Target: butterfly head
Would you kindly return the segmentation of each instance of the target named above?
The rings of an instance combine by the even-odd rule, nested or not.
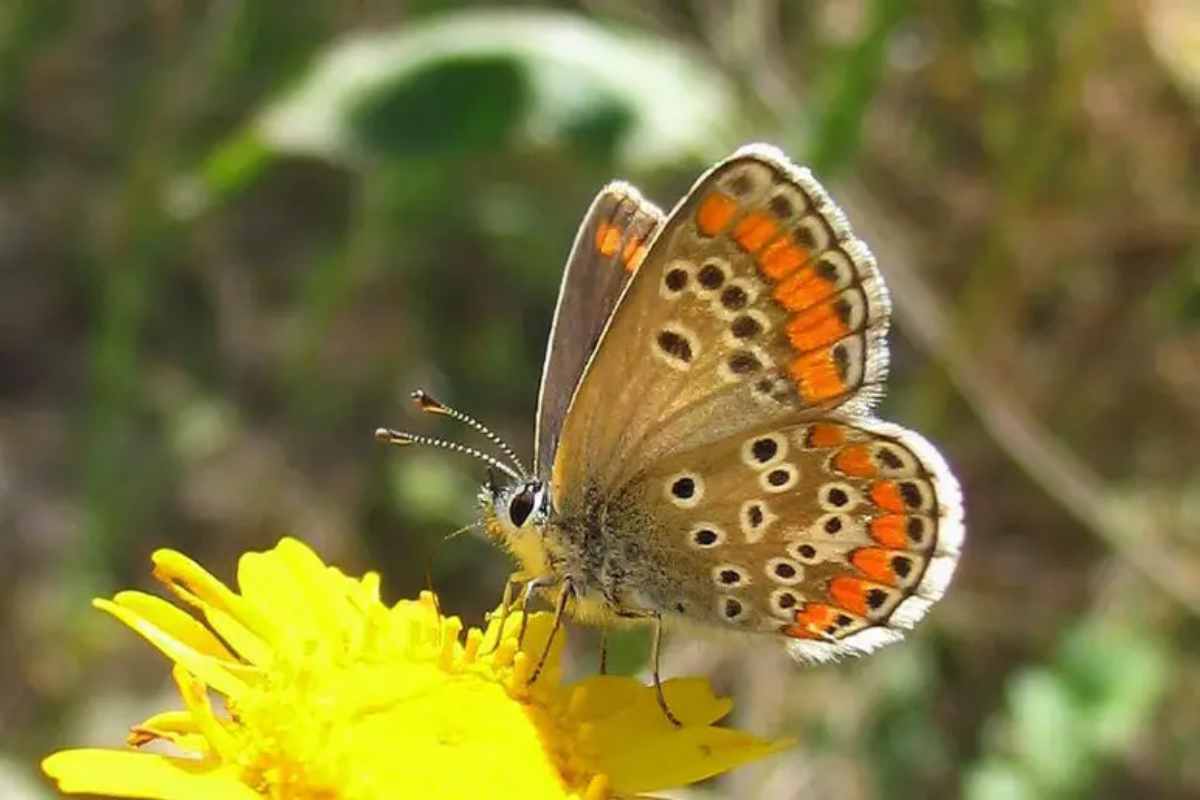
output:
[[[488,480],[482,488],[479,497],[483,513],[485,527],[489,534],[512,549],[519,549],[527,540],[540,538],[539,534],[544,529],[550,513],[549,496],[543,481],[527,478],[504,485],[497,483],[494,472],[489,470]]]

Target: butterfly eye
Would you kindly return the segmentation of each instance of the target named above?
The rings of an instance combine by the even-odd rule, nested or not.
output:
[[[509,516],[514,527],[521,528],[535,507],[536,493],[534,489],[526,489],[513,496],[509,506]]]

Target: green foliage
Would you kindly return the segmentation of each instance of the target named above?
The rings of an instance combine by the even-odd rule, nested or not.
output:
[[[284,151],[313,153],[337,160],[425,156],[504,146],[514,134],[525,144],[565,144],[581,155],[615,157],[642,169],[697,153],[705,157],[737,136],[732,120],[733,96],[727,81],[690,50],[631,31],[602,26],[578,17],[546,12],[469,11],[440,17],[391,32],[352,38],[325,55],[296,90],[266,111],[259,126],[267,143]]]
[[[509,138],[528,112],[531,88],[523,64],[511,56],[467,56],[447,58],[414,68],[406,74],[386,77],[353,103],[348,110],[348,126],[362,149],[385,157],[398,158],[475,153],[507,146]]]
[[[1079,626],[1066,636],[1054,659],[1047,665],[1025,669],[1009,680],[1006,711],[989,722],[985,757],[966,776],[965,793],[968,800],[1022,800],[1026,798],[1087,798],[1106,761],[1126,748],[1145,725],[1164,693],[1169,672],[1162,646],[1143,633],[1096,621]]]

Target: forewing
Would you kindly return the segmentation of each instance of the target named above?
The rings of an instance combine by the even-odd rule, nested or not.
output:
[[[667,550],[681,553],[671,572],[678,582],[656,601],[664,608],[718,625],[781,634],[796,660],[821,661],[868,652],[900,638],[941,597],[955,569],[963,537],[961,498],[958,485],[938,452],[919,435],[895,425],[871,419],[826,418],[808,422],[792,418],[674,455],[652,466],[644,475],[644,496],[657,522],[654,535],[666,537]]]
[[[614,182],[605,187],[594,200],[580,227],[565,268],[547,349],[540,390],[535,441],[535,475],[541,465],[550,465],[569,402],[578,385],[581,374],[621,293],[640,264],[651,238],[663,219],[662,212],[644,198],[628,183]]]
[[[889,312],[887,294],[870,252],[852,233],[841,212],[808,171],[796,167],[774,148],[756,145],[742,149],[704,175],[671,214],[613,313],[571,405],[555,461],[555,491],[591,480],[603,487],[622,485],[644,464],[800,411],[812,414],[865,412],[882,391],[887,359],[885,339]]]

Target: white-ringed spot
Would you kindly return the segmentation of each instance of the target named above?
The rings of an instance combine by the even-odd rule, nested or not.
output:
[[[669,322],[653,335],[651,342],[651,349],[655,356],[672,368],[681,371],[688,371],[701,352],[698,338],[691,330],[676,322]]]
[[[744,568],[738,565],[730,563],[723,563],[713,568],[711,572],[714,584],[719,588],[732,589],[743,588],[751,583],[750,573]]]
[[[763,164],[748,162],[732,168],[718,181],[718,186],[739,200],[741,204],[745,205],[756,199],[771,183],[772,175],[770,168]]]
[[[781,432],[770,432],[751,437],[744,442],[741,449],[741,457],[744,464],[756,470],[762,470],[778,464],[787,455],[789,444],[787,439]]]
[[[770,525],[777,519],[765,501],[760,499],[753,499],[743,502],[739,512],[739,520],[741,529],[747,543],[753,544],[762,539]]]
[[[862,523],[850,515],[842,513],[827,513],[817,519],[810,528],[811,535],[818,538],[845,539],[850,537],[861,536],[863,529]]]
[[[861,493],[847,482],[831,482],[823,485],[818,489],[818,501],[823,509],[830,512],[848,512],[858,505],[862,499]]]
[[[727,538],[725,531],[715,524],[708,522],[703,522],[697,524],[690,529],[687,535],[688,545],[696,549],[710,549],[718,546],[725,542]]]
[[[730,276],[730,267],[728,262],[724,259],[716,257],[710,257],[703,262],[695,273],[694,285],[697,297],[706,300],[713,298],[726,284]]]
[[[670,476],[664,483],[664,494],[668,501],[680,508],[692,508],[699,504],[704,494],[704,481],[698,474],[690,471],[683,471]]]
[[[721,356],[722,360],[718,371],[723,380],[730,383],[739,381],[756,379],[761,376],[764,371],[774,366],[774,362],[766,351],[756,346],[742,346],[733,349],[730,353]]]
[[[668,263],[664,269],[663,275],[659,287],[660,296],[668,300],[675,300],[683,296],[688,289],[692,287],[697,267],[692,262],[682,259],[677,259]]]
[[[743,278],[734,278],[727,281],[721,289],[714,293],[713,307],[717,314],[724,319],[731,320],[752,307],[758,295],[758,287],[753,283]]]
[[[904,448],[897,444],[887,442],[876,444],[872,449],[872,459],[877,466],[879,475],[885,477],[909,477],[918,475],[918,465],[914,457]]]
[[[803,565],[792,559],[781,557],[769,559],[765,567],[766,576],[774,582],[786,586],[793,586],[803,581],[804,577]]]
[[[770,331],[772,327],[770,319],[762,312],[756,309],[748,309],[733,316],[724,337],[725,343],[732,348],[740,346],[757,338]]]
[[[770,493],[781,493],[790,490],[799,482],[800,476],[799,469],[793,464],[789,462],[782,462],[761,472],[759,476],[759,482],[762,489]]]
[[[826,560],[826,552],[824,547],[807,541],[795,541],[788,545],[786,549],[789,555],[804,565],[813,565],[821,563]]]
[[[726,621],[732,623],[736,623],[742,621],[747,618],[749,612],[744,601],[731,595],[723,595],[718,598],[716,605],[717,614]]]
[[[770,602],[771,610],[774,614],[790,621],[794,618],[795,612],[803,601],[801,596],[791,589],[777,589],[770,594]]]
[[[809,206],[807,198],[799,191],[788,185],[780,185],[771,192],[766,204],[771,213],[782,223],[786,223],[793,218],[806,212]]]

